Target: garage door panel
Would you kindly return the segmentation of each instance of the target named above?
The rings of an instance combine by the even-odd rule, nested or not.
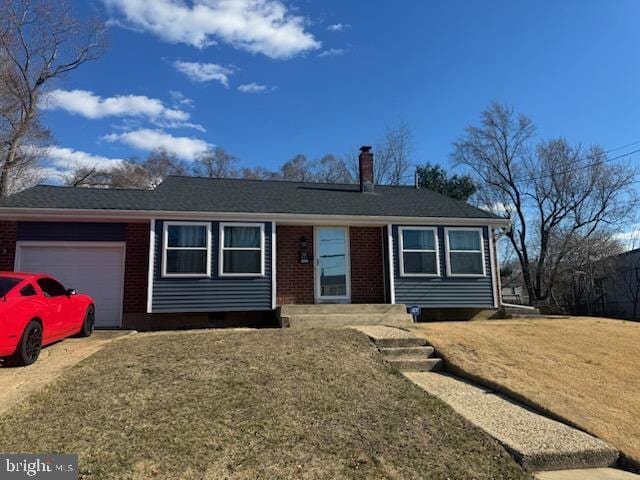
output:
[[[119,327],[121,320],[124,272],[124,248],[120,246],[57,246],[48,244],[43,246],[38,245],[20,246],[20,270],[31,272],[48,274],[57,278],[68,288],[76,288],[79,292],[89,294],[96,302],[96,327]]]

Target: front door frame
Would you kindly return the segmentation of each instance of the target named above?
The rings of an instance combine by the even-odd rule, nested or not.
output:
[[[351,303],[351,267],[350,244],[350,234],[349,227],[339,225],[333,226],[329,225],[313,226],[314,234],[314,295],[315,303]],[[345,233],[345,252],[346,274],[346,296],[321,296],[320,282],[319,257],[319,231],[323,228],[343,229]]]

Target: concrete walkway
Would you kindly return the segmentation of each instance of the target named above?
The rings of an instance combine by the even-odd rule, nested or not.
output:
[[[468,420],[497,440],[506,448],[525,469],[534,471],[605,467],[615,464],[618,453],[612,446],[583,432],[538,414],[501,396],[452,376],[434,373],[414,372],[405,372],[405,376],[429,393],[441,399]],[[552,477],[541,477],[545,480],[552,480]]]
[[[638,475],[624,471],[611,468],[596,468],[594,469],[578,469],[540,472],[535,475],[536,480],[636,480],[640,479],[640,475]]]
[[[9,409],[29,396],[43,388],[54,380],[67,370],[85,358],[93,354],[115,339],[123,337],[133,332],[130,331],[116,330],[110,331],[102,330],[93,332],[92,337],[84,338],[69,338],[43,348],[38,359],[34,364],[24,367],[0,367],[0,414],[4,413]]]

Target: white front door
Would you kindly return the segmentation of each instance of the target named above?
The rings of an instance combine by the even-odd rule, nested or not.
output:
[[[68,288],[73,288],[92,297],[96,305],[96,328],[120,328],[122,315],[125,249],[124,244],[110,244],[70,242],[19,242],[17,246],[16,270],[47,274],[57,278]]]
[[[347,227],[314,227],[314,236],[315,276],[316,301],[322,303],[350,303],[350,267],[349,244],[349,232]]]

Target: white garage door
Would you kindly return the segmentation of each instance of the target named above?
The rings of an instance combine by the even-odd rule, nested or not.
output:
[[[76,288],[78,292],[88,294],[94,299],[96,306],[96,327],[100,328],[119,327],[121,323],[124,274],[124,257],[125,253],[124,244],[111,245],[71,244],[66,243],[58,245],[54,243],[49,243],[41,245],[31,242],[27,244],[18,244],[16,270],[25,272],[42,273],[54,276],[58,279],[68,288]]]

